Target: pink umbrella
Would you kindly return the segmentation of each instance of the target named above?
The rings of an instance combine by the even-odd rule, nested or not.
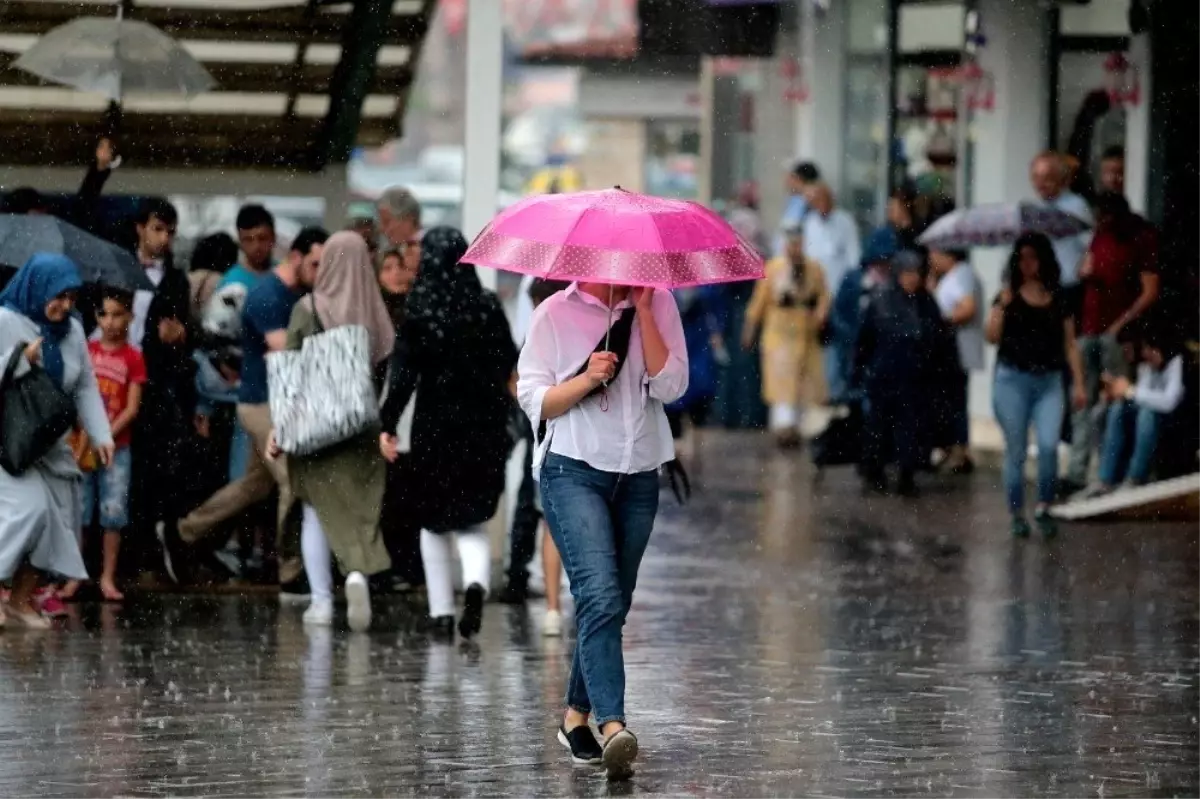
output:
[[[716,213],[694,202],[641,195],[618,189],[527,197],[500,213],[473,242],[461,262],[550,279],[672,289],[699,285],[760,279],[764,277],[764,263],[757,250]]]

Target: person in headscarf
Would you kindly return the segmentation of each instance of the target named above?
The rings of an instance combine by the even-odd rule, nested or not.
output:
[[[855,380],[864,387],[867,407],[863,443],[862,474],[867,491],[886,491],[885,465],[895,461],[899,472],[897,492],[906,497],[917,494],[914,476],[927,457],[925,408],[940,407],[938,391],[944,384],[946,372],[958,368],[957,345],[951,328],[946,324],[933,297],[927,292],[922,255],[905,249],[891,259],[892,281],[871,296],[858,336],[855,361]]]
[[[289,482],[294,496],[302,502],[301,551],[313,598],[303,618],[306,624],[323,626],[332,623],[332,578],[331,549],[346,574],[347,617],[351,630],[364,631],[371,625],[371,604],[367,577],[386,571],[392,565],[378,528],[385,483],[385,466],[377,451],[378,430],[369,430],[314,454],[288,457]],[[366,243],[358,233],[345,231],[332,235],[324,245],[311,295],[294,306],[287,332],[287,349],[298,350],[306,337],[345,326],[362,326],[368,333],[373,376],[379,389],[395,342],[395,330],[381,296]]]
[[[84,427],[104,466],[110,462],[115,448],[107,416],[88,353],[82,324],[71,315],[76,295],[82,285],[76,265],[64,256],[40,252],[29,259],[0,295],[0,371],[15,359],[14,379],[19,379],[35,367],[43,369],[56,386],[72,398]],[[81,524],[82,488],[81,474],[65,436],[26,471],[16,476],[0,469],[0,582],[13,581],[8,607],[0,611],[0,626],[12,621],[30,629],[47,629],[50,624],[35,611],[32,601],[42,571],[77,580],[88,579],[77,540]]]
[[[402,328],[405,316],[405,309],[419,270],[420,250],[419,245],[408,245],[401,248],[388,249],[379,257],[377,276],[381,293],[393,324],[398,331]]]
[[[392,362],[392,380],[382,412],[384,432],[379,445],[388,461],[397,460],[396,439],[392,432],[413,391],[417,392],[410,453],[398,502],[421,527],[421,547],[433,633],[452,637],[455,611],[450,533],[455,533],[467,588],[463,613],[457,629],[467,639],[481,629],[483,604],[490,581],[491,547],[483,526],[494,514],[504,490],[506,462],[512,443],[508,428],[517,353],[503,308],[495,295],[483,289],[474,269],[457,264],[469,246],[459,231],[442,226],[427,231],[421,241],[421,267],[407,306],[407,315]]]

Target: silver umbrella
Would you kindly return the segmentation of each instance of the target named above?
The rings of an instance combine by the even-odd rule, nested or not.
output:
[[[963,250],[978,247],[1003,246],[1012,245],[1023,233],[1034,232],[1041,233],[1052,239],[1069,237],[1080,234],[1091,228],[1091,224],[1069,213],[1037,203],[1020,202],[1013,203],[980,205],[954,211],[938,219],[917,239],[918,243],[930,249]]]
[[[154,288],[131,252],[50,215],[18,215],[0,214],[0,264],[19,269],[32,255],[41,252],[58,253],[66,256],[77,264],[83,281],[110,285],[130,290]]]
[[[119,5],[116,17],[81,17],[55,28],[44,35],[14,63],[14,67],[55,83],[66,85],[85,92],[102,93],[115,103],[120,103],[124,95],[131,92],[158,93],[189,96],[210,90],[217,84],[207,70],[178,43],[159,29],[144,22],[124,19]]]

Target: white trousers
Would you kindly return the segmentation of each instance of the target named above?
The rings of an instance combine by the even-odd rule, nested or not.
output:
[[[788,403],[774,403],[769,406],[769,429],[773,432],[779,432],[799,429],[801,416],[801,405]]]
[[[455,615],[453,547],[457,544],[458,556],[461,560],[464,588],[478,583],[487,592],[490,583],[491,561],[491,551],[489,537],[480,525],[453,533],[436,534],[426,530],[421,531],[421,549],[429,608],[429,616],[435,618]]]
[[[304,566],[310,585],[312,602],[332,602],[333,596],[332,557],[330,548],[317,514],[313,507],[306,503],[302,505],[301,538],[301,550]]]

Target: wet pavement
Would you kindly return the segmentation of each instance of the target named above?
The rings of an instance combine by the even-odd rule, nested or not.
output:
[[[818,486],[803,455],[777,456],[753,436],[712,435],[691,473],[698,493],[684,510],[666,496],[626,632],[629,718],[643,745],[639,771],[631,783],[610,785],[593,769],[572,767],[553,737],[571,642],[540,638],[538,602],[523,610],[489,605],[477,647],[430,643],[413,631],[415,611],[400,601],[385,607],[369,635],[303,629],[299,609],[279,608],[270,597],[147,597],[127,607],[85,605],[52,634],[0,632],[0,795],[93,796],[124,795],[670,795],[1196,796],[1198,786],[1198,546],[1194,524],[1100,524],[1067,526],[1055,542],[1009,540],[997,474],[981,473],[961,483],[929,479],[922,500],[863,499],[848,470],[833,470]]]

